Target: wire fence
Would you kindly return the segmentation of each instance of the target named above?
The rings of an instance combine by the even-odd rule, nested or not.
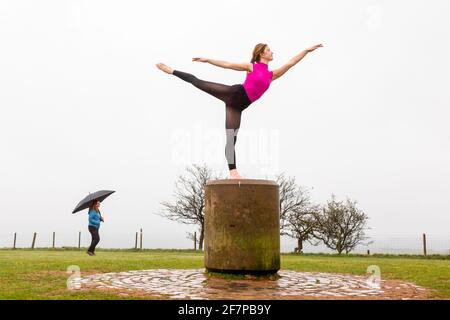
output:
[[[390,236],[374,236],[369,239],[371,243],[367,245],[359,245],[350,253],[365,254],[392,254],[397,255],[401,254],[412,255],[450,255],[450,236],[421,234],[416,235]],[[333,251],[322,244],[315,246],[305,243],[303,252],[307,252],[316,253],[320,252],[329,253],[333,253]]]
[[[370,245],[359,245],[350,253],[363,254],[398,254],[421,255],[450,255],[450,235],[439,235],[417,234],[418,235],[373,236],[369,237]],[[135,232],[123,233],[117,233],[101,232],[101,240],[97,248],[110,249],[134,249],[138,250],[149,249],[199,249],[198,236],[195,232],[191,238],[184,234],[163,238],[158,234],[145,233],[142,228]],[[71,248],[80,250],[89,246],[92,236],[87,232],[78,231],[69,234],[53,232],[49,233],[13,233],[9,235],[0,235],[0,247],[7,249]],[[303,253],[336,253],[328,248],[322,243],[316,246],[304,242],[303,247]],[[281,252],[285,253],[294,252],[297,245],[297,240],[286,237],[282,237],[280,242]]]

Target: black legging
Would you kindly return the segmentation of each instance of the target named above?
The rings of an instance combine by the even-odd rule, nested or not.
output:
[[[229,170],[236,169],[236,163],[235,146],[237,138],[237,134],[240,126],[241,116],[242,111],[246,109],[251,103],[246,93],[244,88],[241,84],[229,85],[202,80],[191,74],[176,70],[174,70],[172,74],[190,83],[200,89],[225,102],[226,108],[226,118],[225,122],[226,134],[226,141],[225,154],[227,161]]]
[[[91,244],[88,250],[90,252],[94,253],[96,247],[100,240],[99,234],[98,232],[98,228],[96,228],[92,226],[88,226],[88,229],[91,234],[92,238]]]

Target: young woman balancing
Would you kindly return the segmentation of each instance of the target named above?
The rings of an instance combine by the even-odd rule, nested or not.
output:
[[[236,163],[235,147],[238,129],[240,128],[241,114],[247,107],[261,97],[265,91],[269,88],[271,82],[279,78],[292,67],[305,57],[306,54],[322,46],[322,44],[315,45],[302,51],[291,59],[281,67],[272,71],[268,70],[268,63],[273,60],[273,53],[267,44],[260,43],[255,46],[253,52],[251,62],[235,63],[198,57],[192,59],[193,61],[202,62],[207,62],[213,65],[234,70],[247,72],[245,80],[243,84],[228,85],[202,80],[191,74],[173,69],[162,63],[155,64],[159,69],[169,74],[175,75],[181,79],[190,83],[201,90],[223,101],[226,107],[226,118],[225,122],[226,134],[226,140],[225,155],[227,160],[230,173],[229,179],[242,179],[243,177],[237,172]]]

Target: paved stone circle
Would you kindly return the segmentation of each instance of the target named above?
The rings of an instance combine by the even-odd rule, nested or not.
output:
[[[204,269],[151,269],[112,273],[94,274],[74,279],[72,284],[74,289],[98,289],[119,291],[121,295],[132,296],[136,294],[153,296],[165,299],[404,299],[427,299],[426,289],[413,284],[394,280],[381,280],[377,283],[368,281],[370,275],[364,276],[310,272],[301,272],[286,270],[280,270],[278,279],[273,280],[247,279],[227,279],[207,275]]]

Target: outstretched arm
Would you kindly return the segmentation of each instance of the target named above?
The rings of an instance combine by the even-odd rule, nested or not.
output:
[[[320,47],[324,47],[322,46],[324,45],[320,44],[306,49],[302,51],[291,59],[285,64],[281,67],[277,69],[273,70],[273,76],[272,81],[279,78],[285,73],[292,67],[305,57],[308,53],[313,51]]]
[[[211,64],[217,66],[228,69],[231,69],[239,71],[251,71],[251,63],[244,62],[242,63],[235,63],[226,61],[210,59],[208,58],[202,58],[198,57],[191,60],[201,62],[206,62]]]

